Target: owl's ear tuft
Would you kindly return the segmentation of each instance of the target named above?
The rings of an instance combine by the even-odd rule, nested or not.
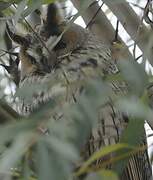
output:
[[[60,25],[64,22],[64,13],[62,12],[62,8],[60,7],[60,3],[59,3],[55,2],[57,3],[52,3],[48,5],[47,9],[47,13],[46,18],[44,21],[44,24],[40,32],[41,35],[47,38],[49,38],[51,36],[57,36],[61,34],[63,30]]]
[[[56,25],[56,26],[60,24],[64,19],[63,15],[62,10],[59,3],[55,2],[57,3],[52,3],[48,5],[47,12],[46,23],[52,25]]]
[[[7,23],[6,24],[6,31],[11,40],[20,45],[24,47],[28,47],[30,43],[30,38],[28,37],[29,36],[25,37],[22,35],[17,34],[13,32]]]

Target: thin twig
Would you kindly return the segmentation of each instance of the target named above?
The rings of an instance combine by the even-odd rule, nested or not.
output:
[[[11,52],[6,50],[0,49],[0,51],[4,52],[4,56],[5,54],[9,54],[14,56],[18,56],[18,53],[14,52]],[[1,54],[0,57],[2,56]]]
[[[86,26],[86,30],[91,24],[92,26],[92,24],[95,19],[97,15],[101,9],[104,3],[103,1],[102,5],[101,5],[93,16],[92,18]]]
[[[116,26],[115,35],[114,42],[118,42],[118,38],[119,26],[119,20],[117,20]]]

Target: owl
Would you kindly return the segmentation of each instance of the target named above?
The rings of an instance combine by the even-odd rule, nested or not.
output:
[[[110,48],[101,42],[97,37],[87,30],[73,23],[70,23],[63,18],[56,3],[52,3],[48,5],[46,17],[42,19],[43,24],[38,28],[37,32],[32,33],[25,36],[18,35],[8,30],[10,36],[12,40],[20,45],[19,57],[21,64],[21,74],[19,88],[24,90],[31,87],[31,94],[26,94],[25,96],[19,97],[19,113],[23,115],[27,116],[44,103],[51,101],[57,96],[62,94],[61,98],[65,100],[66,103],[75,103],[82,92],[83,84],[78,84],[77,82],[85,81],[90,78],[93,79],[100,74],[103,77],[109,74],[116,74],[118,70],[117,64],[112,60]],[[91,135],[83,150],[84,154],[84,159],[88,158],[101,147],[119,142],[120,136],[128,122],[121,112],[115,109],[112,104],[107,103],[101,110],[99,121],[96,127],[91,131]],[[145,158],[147,158],[147,152],[143,152],[143,157],[140,161],[137,156],[133,156],[123,173],[121,179],[134,180],[139,179],[139,175],[143,179],[147,179],[144,169],[150,167],[144,165]],[[114,85],[110,83],[110,85],[115,93],[122,90],[123,85],[119,84]],[[141,169],[133,177],[132,166],[138,166],[138,163],[142,163]],[[67,88],[73,83],[73,88]],[[58,116],[56,112],[57,118],[60,116]]]

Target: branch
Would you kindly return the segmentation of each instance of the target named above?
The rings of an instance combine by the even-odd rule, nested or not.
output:
[[[114,41],[116,33],[116,30],[115,30],[110,22],[103,11],[101,9],[99,12],[99,7],[98,3],[93,0],[92,2],[93,2],[90,6],[82,16],[86,24],[88,24],[93,18],[94,16],[94,24],[93,22],[91,27],[90,25],[90,31],[97,35],[102,41],[103,42],[111,47],[112,53],[114,57],[115,54],[115,58],[113,59],[123,59],[121,58],[131,59],[133,58],[126,45],[122,40],[120,36],[118,34],[118,40],[121,44],[119,51],[117,46],[117,49],[114,45],[114,43],[112,47],[112,44]],[[80,0],[71,0],[74,6],[78,9],[80,8]],[[96,13],[96,17],[95,15]]]
[[[137,44],[141,50],[153,66],[153,58],[152,60],[153,54],[152,49],[153,45],[150,41],[150,30],[146,28],[144,24],[142,24],[141,20],[138,16],[126,1],[122,0],[122,2],[118,3],[114,1],[106,0],[104,0],[105,3],[111,10],[121,23],[127,32],[131,37]],[[149,44],[150,43],[150,46],[148,46]]]
[[[103,11],[99,11],[99,4],[98,6],[97,1],[95,4],[94,0],[93,1],[92,5],[88,8],[84,14],[82,14],[82,16],[86,24],[87,24],[92,20],[96,13],[96,17],[94,19],[94,24],[93,22],[91,27],[91,24],[89,27],[90,31],[99,36],[100,39],[107,44],[109,44],[109,46],[114,38],[114,32],[113,28],[111,24],[105,15]],[[78,0],[71,0],[74,6],[78,9],[80,8],[80,4]],[[97,12],[98,11],[98,14]]]
[[[14,110],[5,102],[1,100],[0,101],[0,118],[1,116],[0,120],[1,118],[0,123],[1,124],[8,122],[15,121],[20,118],[21,118],[19,114]]]

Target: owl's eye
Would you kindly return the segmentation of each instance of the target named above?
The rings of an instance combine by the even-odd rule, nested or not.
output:
[[[32,64],[36,64],[36,60],[33,56],[29,55],[28,56],[31,63]]]
[[[40,46],[39,45],[36,49],[36,51],[38,54],[42,54],[42,47]]]
[[[35,64],[36,61],[39,62],[41,57],[36,51],[36,49],[34,52],[34,50],[30,48],[25,52],[27,52],[27,56],[28,55],[31,60],[32,58],[32,62],[34,62]]]
[[[32,44],[33,39],[31,35],[29,34],[28,33],[25,37],[29,43],[29,45]]]

